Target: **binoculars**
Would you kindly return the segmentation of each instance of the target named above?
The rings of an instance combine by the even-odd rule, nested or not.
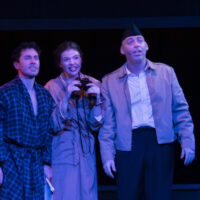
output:
[[[89,83],[93,83],[87,78],[81,78],[83,79],[78,78],[75,80],[79,80],[81,84],[80,85],[76,85],[79,89],[80,87],[80,91],[76,91],[72,92],[71,97],[73,99],[77,100],[82,96],[84,95],[85,96],[88,98],[89,102],[92,101],[96,101],[96,95],[95,93],[91,93],[87,95],[85,95],[85,92],[91,87],[86,85]]]

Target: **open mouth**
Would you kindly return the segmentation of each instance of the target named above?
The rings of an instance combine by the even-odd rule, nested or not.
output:
[[[78,71],[79,70],[79,66],[75,65],[70,66],[68,67],[69,71],[74,72]]]
[[[77,71],[78,67],[71,67],[68,69],[72,72],[73,72]]]

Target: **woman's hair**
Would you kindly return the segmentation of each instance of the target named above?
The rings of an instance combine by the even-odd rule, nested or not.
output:
[[[64,51],[69,49],[73,49],[79,52],[79,53],[82,59],[82,52],[78,44],[72,41],[65,41],[60,44],[59,45],[55,50],[54,52],[56,65],[58,65],[59,67],[60,63],[61,55]]]

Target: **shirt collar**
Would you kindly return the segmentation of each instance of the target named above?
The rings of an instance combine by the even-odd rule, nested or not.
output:
[[[150,61],[149,63],[148,61],[147,59],[146,65],[143,71],[140,72],[143,73],[149,69],[153,69],[152,68],[154,69],[151,65]],[[126,74],[129,75],[136,75],[132,73],[128,68],[127,63],[124,64],[126,70]]]
[[[131,74],[130,69],[129,71],[127,67],[127,63],[128,62],[124,63],[120,69],[119,74],[119,78],[122,78],[126,76],[127,75]],[[152,62],[151,61],[147,59],[147,63],[145,69],[146,72],[148,69],[155,71],[156,69]]]

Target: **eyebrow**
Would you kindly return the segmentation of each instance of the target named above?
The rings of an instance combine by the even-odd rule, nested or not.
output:
[[[78,57],[76,56],[80,57],[80,55],[78,54],[76,54],[70,57],[71,56],[63,56],[63,58],[69,58]]]
[[[23,55],[23,57],[33,57],[31,55],[27,54],[28,55]],[[34,58],[37,58],[35,57],[39,58],[39,55],[33,55]]]

